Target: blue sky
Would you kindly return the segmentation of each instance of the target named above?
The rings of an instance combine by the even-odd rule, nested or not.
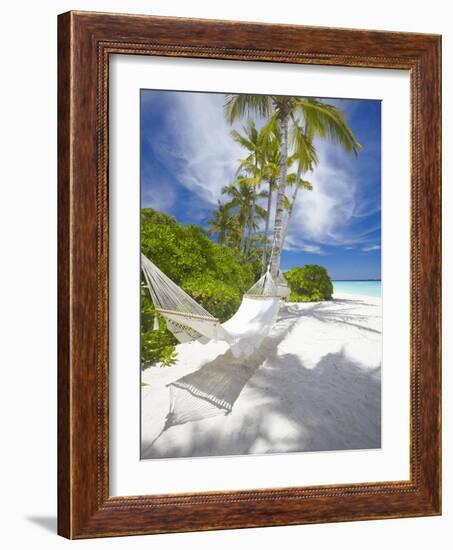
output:
[[[301,190],[294,210],[282,258],[282,270],[308,263],[315,263],[325,266],[333,279],[361,279],[380,278],[381,260],[381,105],[380,101],[325,99],[341,109],[362,147],[358,157],[346,153],[337,145],[319,140],[315,143],[320,165],[303,177],[313,184],[313,191]],[[245,157],[244,152],[230,137],[231,127],[225,122],[223,112],[224,95],[208,93],[141,90],[141,187],[142,207],[151,207],[172,215],[181,223],[193,223],[206,227],[206,222],[221,196],[221,188],[233,181],[239,158]],[[244,121],[239,121],[233,127],[240,131]]]

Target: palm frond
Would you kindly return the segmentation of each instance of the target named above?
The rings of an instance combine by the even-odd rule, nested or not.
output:
[[[311,139],[308,138],[303,128],[297,121],[295,117],[292,117],[293,121],[290,134],[290,145],[294,151],[293,157],[301,164],[301,170],[304,172],[311,170],[318,164],[318,157],[314,146]]]
[[[313,190],[313,186],[310,182],[306,180],[300,179],[299,182],[299,187],[308,190]]]
[[[292,204],[289,198],[285,195],[283,202],[285,210],[289,211],[291,207]]]
[[[234,141],[244,148],[250,151],[253,150],[253,143],[245,136],[236,130],[232,129],[230,133]]]
[[[225,116],[229,124],[232,124],[237,119],[253,115],[257,115],[260,117],[267,118],[272,112],[272,106],[271,97],[264,95],[234,94],[226,94],[225,98],[224,107]]]
[[[267,212],[264,208],[257,204],[255,206],[255,213],[257,216],[263,220],[266,218]]]
[[[286,182],[288,186],[293,186],[296,182],[297,177],[296,173],[292,172],[292,173],[287,174],[287,182]]]
[[[293,106],[295,110],[299,110],[303,115],[305,122],[305,133],[307,138],[311,141],[317,135],[322,138],[328,138],[333,142],[341,145],[347,152],[353,152],[356,156],[361,148],[360,144],[356,139],[353,133],[340,110],[334,106],[312,98],[292,98]]]

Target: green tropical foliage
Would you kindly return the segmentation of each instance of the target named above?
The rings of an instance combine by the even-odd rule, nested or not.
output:
[[[190,295],[208,311],[222,322],[226,321],[229,318],[237,311],[242,299],[242,294],[238,287],[227,284],[221,280],[217,279],[210,275],[205,274],[200,277],[194,277],[184,282],[183,289]]]
[[[285,273],[285,277],[291,289],[290,302],[296,302],[322,301],[332,299],[333,289],[333,285],[327,271],[324,267],[314,264],[308,264],[302,267],[295,267]]]
[[[153,330],[156,313],[147,289],[142,281],[141,290],[141,360],[142,368],[150,364],[159,363],[163,366],[169,366],[175,362],[176,358],[175,345],[177,342],[172,333],[167,330],[163,319],[157,315],[158,326],[157,330]]]
[[[219,318],[222,322],[229,318],[238,308],[243,295],[259,276],[260,270],[260,261],[247,261],[239,250],[214,243],[203,229],[197,226],[180,224],[171,216],[149,209],[141,209],[141,250],[148,257],[170,278],[213,315]],[[141,304],[142,354],[142,365],[146,366],[155,363],[163,365],[171,365],[176,359],[175,349],[176,339],[166,328],[164,320],[158,315],[159,330],[153,330],[156,313],[152,303],[146,286],[142,284]]]

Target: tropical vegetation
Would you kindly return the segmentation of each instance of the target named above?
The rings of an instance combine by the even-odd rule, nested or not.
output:
[[[313,264],[307,264],[302,267],[294,267],[285,273],[285,277],[290,287],[291,291],[289,301],[294,302],[304,302],[328,300],[332,299],[333,289],[332,282],[326,269],[321,266]]]
[[[206,231],[198,226],[180,224],[172,216],[147,208],[141,210],[141,250],[148,257],[157,258],[161,270],[213,315],[223,322],[233,315],[239,306],[243,295],[260,275],[260,263],[247,260],[239,250],[213,242]],[[174,347],[177,339],[166,329],[165,322],[156,312],[143,280],[141,295],[141,359],[143,367],[157,362],[164,366],[172,364],[175,360]],[[154,326],[156,318],[159,326]]]

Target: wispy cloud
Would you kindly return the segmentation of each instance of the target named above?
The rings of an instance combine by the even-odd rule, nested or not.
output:
[[[370,245],[372,246],[368,246],[361,248],[362,252],[369,252],[373,251],[380,250],[381,246],[379,245]]]
[[[302,234],[310,240],[323,244],[336,245],[351,244],[350,239],[344,231],[356,208],[356,195],[357,183],[352,176],[333,163],[330,153],[332,146],[323,142],[316,143],[319,160],[319,164],[312,173],[306,174],[306,178],[313,184],[313,191],[302,190],[295,206],[290,228],[290,235]]]
[[[323,255],[326,253],[322,250],[321,246],[307,243],[290,235],[285,238],[284,250],[296,252],[305,252],[315,254]]]
[[[237,166],[237,161],[244,153],[231,137],[231,127],[226,123],[223,112],[224,96],[217,94],[173,93],[168,104],[168,114],[165,125],[160,133],[158,141],[152,135],[149,143],[154,153],[163,163],[173,165],[175,176],[179,183],[213,206],[221,196],[221,189],[233,180]]]
[[[142,206],[147,208],[150,207],[163,212],[171,212],[177,198],[175,191],[169,183],[169,182],[161,180],[157,181],[144,171],[143,177],[142,194],[141,200]],[[152,178],[152,185],[149,184]]]

